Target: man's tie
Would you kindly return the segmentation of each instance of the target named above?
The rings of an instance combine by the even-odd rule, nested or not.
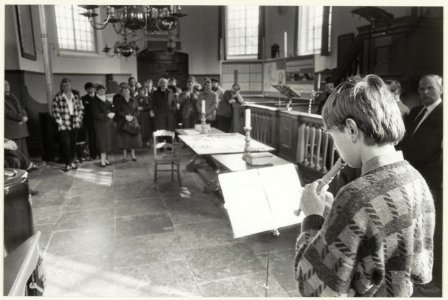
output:
[[[414,134],[418,128],[419,125],[421,121],[425,115],[427,111],[427,109],[425,106],[419,113],[417,116],[414,120],[413,124],[414,130],[413,128],[412,134]]]

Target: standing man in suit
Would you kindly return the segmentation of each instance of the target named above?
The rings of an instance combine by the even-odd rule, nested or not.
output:
[[[443,170],[443,153],[442,149],[443,135],[443,105],[441,96],[443,91],[442,79],[439,75],[423,75],[419,82],[418,92],[420,97],[421,105],[412,109],[405,120],[406,132],[406,136],[397,147],[403,151],[404,157],[407,160],[420,172],[427,182],[433,195],[436,211],[436,218],[434,238],[434,264],[433,273],[432,290],[442,288],[442,236],[443,220],[442,216],[443,206],[442,188]]]

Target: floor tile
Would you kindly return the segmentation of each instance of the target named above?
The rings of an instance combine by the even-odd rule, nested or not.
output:
[[[34,225],[43,224],[53,224],[53,225],[57,223],[62,213],[62,209],[63,209],[62,205],[58,205],[54,206],[50,206],[42,207],[43,206],[34,207],[32,206],[33,221]]]
[[[47,248],[47,252],[58,256],[83,255],[104,253],[113,248],[114,234],[113,228],[109,227],[105,227],[95,226],[96,227],[85,229],[79,229],[63,231],[53,231]]]
[[[127,216],[147,214],[152,214],[162,212],[166,210],[166,209],[160,197],[158,196],[156,197],[149,197],[137,199],[126,199],[126,201],[121,201],[115,202],[114,210],[115,212],[115,216]]]
[[[117,217],[116,220],[116,234],[117,238],[123,237],[144,235],[152,233],[161,233],[171,231],[173,231],[173,225],[170,217],[165,213],[158,213],[160,214],[137,215],[133,216]]]
[[[268,286],[267,284],[268,289],[265,288],[266,284],[266,272],[259,272],[240,276],[230,277],[210,282],[204,283],[199,286],[202,296],[209,297],[266,297],[264,296],[273,297],[289,297],[288,293],[284,290],[276,279],[271,276],[267,279]]]
[[[195,249],[186,251],[186,255],[194,274],[196,280],[201,283],[201,282],[217,280],[223,279],[227,277],[259,272],[263,271],[264,267],[261,263],[255,256],[251,249],[243,245],[237,244],[233,244],[231,245],[224,245],[212,247]]]
[[[56,230],[63,230],[81,228],[95,228],[96,226],[100,226],[104,227],[108,226],[113,229],[114,223],[114,211],[111,207],[109,208],[96,208],[92,209],[72,210],[67,210],[63,212],[56,226]]]
[[[180,243],[183,249],[191,249],[215,246],[222,244],[228,244],[233,242],[233,234],[231,229],[227,224],[223,222],[216,221],[214,222],[202,222],[191,224],[176,225],[175,230],[178,235],[180,239]]]
[[[167,262],[180,259],[186,257],[180,245],[180,240],[177,234],[173,232],[167,232],[165,233],[159,233],[129,237],[117,238],[115,241],[113,253],[113,260],[114,268],[128,267],[133,266],[157,262]]]
[[[185,198],[177,200],[164,201],[166,205],[167,209],[171,214],[173,219],[174,224],[179,225],[184,224],[195,223],[199,221],[213,221],[224,220],[226,217],[225,210],[220,203],[213,202],[203,197],[202,199]]]
[[[200,296],[193,274],[189,271],[188,262],[185,260],[174,260],[176,261],[163,262],[137,266],[129,268],[122,268],[115,271],[115,272],[131,278],[138,278],[146,283],[140,288],[140,295],[148,297],[157,297],[180,296],[185,297]]]

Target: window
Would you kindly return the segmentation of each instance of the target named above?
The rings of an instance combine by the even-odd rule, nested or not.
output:
[[[259,29],[259,6],[227,6],[226,13],[226,50],[227,58],[258,58]]]
[[[87,51],[92,52],[96,51],[95,42],[94,30],[86,17],[79,15],[85,11],[85,9],[75,5],[55,5],[55,11],[57,31],[58,41],[60,49],[68,50]]]
[[[316,53],[321,51],[322,41],[322,32],[326,32],[327,36],[323,37],[329,42],[324,45],[330,45],[331,19],[331,7],[329,7],[328,13],[324,13],[324,6],[301,6],[299,9],[299,13],[298,48],[298,55],[307,55]],[[328,28],[328,30],[323,30],[324,23]],[[329,19],[325,20],[324,21],[324,17]]]

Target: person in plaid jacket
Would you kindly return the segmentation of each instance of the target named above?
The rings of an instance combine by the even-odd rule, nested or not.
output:
[[[62,78],[60,85],[60,91],[55,96],[53,100],[53,117],[58,126],[58,130],[63,157],[62,158],[65,164],[64,171],[68,171],[71,169],[75,169],[78,167],[74,162],[74,158],[76,150],[76,144],[77,130],[81,127],[84,113],[84,108],[79,96],[79,94],[72,91],[70,80],[66,78]]]

